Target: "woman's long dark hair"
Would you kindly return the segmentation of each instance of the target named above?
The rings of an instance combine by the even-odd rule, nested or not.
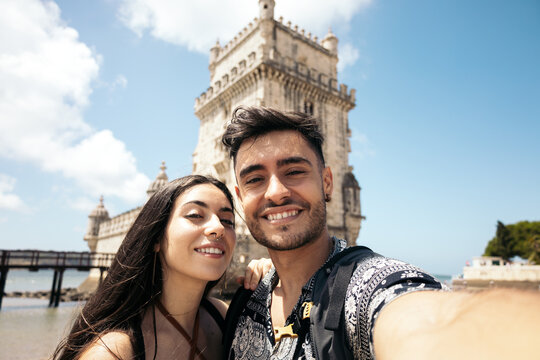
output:
[[[133,338],[133,330],[140,326],[145,309],[162,291],[162,268],[159,255],[155,257],[154,246],[164,238],[167,225],[176,199],[189,188],[203,184],[212,184],[224,193],[234,209],[233,198],[225,184],[213,178],[199,175],[190,175],[172,181],[158,190],[144,205],[120,246],[105,279],[85,305],[76,319],[68,337],[61,342],[53,355],[53,359],[76,359],[90,342],[110,331],[123,331]],[[204,294],[204,297],[219,280],[208,282]]]

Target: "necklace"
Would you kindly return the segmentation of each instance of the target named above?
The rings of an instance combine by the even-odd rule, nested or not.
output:
[[[197,311],[193,331],[193,337],[190,337],[186,330],[182,327],[174,317],[170,314],[159,300],[156,300],[156,305],[159,310],[162,314],[169,322],[172,326],[173,325],[188,342],[190,346],[190,351],[189,360],[194,360],[197,355],[201,360],[207,360],[202,353],[197,347],[197,343],[199,323],[199,311]]]

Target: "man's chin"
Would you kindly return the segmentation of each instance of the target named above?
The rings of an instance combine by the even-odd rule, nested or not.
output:
[[[297,249],[305,245],[314,240],[312,237],[306,234],[288,234],[284,235],[274,235],[270,237],[264,236],[254,236],[255,240],[260,244],[266,247],[271,250],[280,251],[288,251]]]

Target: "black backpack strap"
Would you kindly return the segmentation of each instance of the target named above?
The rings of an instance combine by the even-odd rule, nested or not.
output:
[[[242,286],[240,286],[234,295],[229,306],[225,319],[225,323],[223,335],[222,342],[224,346],[224,351],[227,357],[230,351],[231,346],[234,338],[236,328],[239,318],[249,299],[254,291],[246,289]]]
[[[329,292],[329,301],[328,312],[326,317],[325,326],[326,329],[335,331],[339,329],[342,310],[344,306],[345,298],[349,283],[356,266],[356,262],[352,262],[338,268],[333,285]]]
[[[218,325],[222,333],[223,334],[225,330],[225,321],[223,317],[219,311],[215,306],[208,298],[204,297],[201,301],[202,306],[211,316]]]
[[[346,249],[332,257],[316,275],[315,283],[313,291],[313,305],[309,319],[313,350],[317,359],[352,359],[353,355],[348,345],[344,320],[344,308],[346,293],[352,276],[358,264],[366,258],[377,255],[367,247],[361,246],[355,246]]]

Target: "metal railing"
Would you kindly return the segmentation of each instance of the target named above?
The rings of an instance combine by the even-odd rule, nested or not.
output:
[[[116,254],[106,253],[74,252],[40,251],[42,250],[0,250],[0,267],[14,268],[38,269],[54,268],[75,269],[108,268]]]

